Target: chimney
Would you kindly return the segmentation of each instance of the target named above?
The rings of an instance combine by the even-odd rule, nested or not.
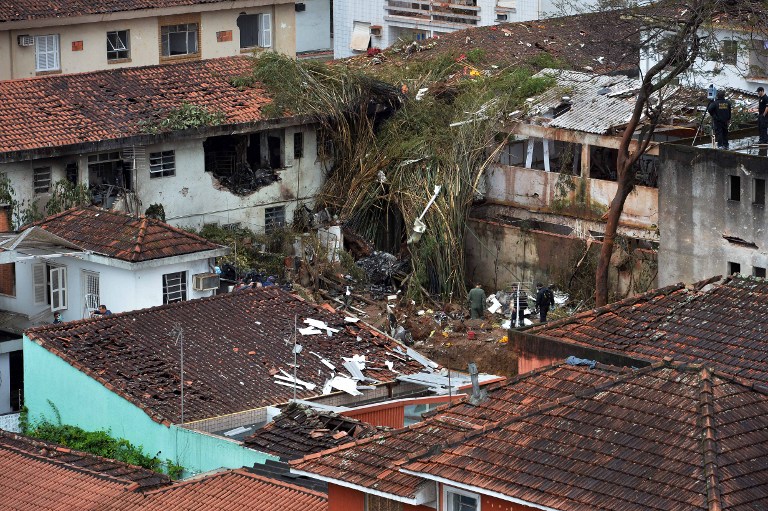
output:
[[[472,386],[472,393],[469,399],[469,403],[476,406],[487,400],[487,391],[480,388],[478,374],[479,374],[477,366],[473,361],[468,364],[468,371],[470,375]]]

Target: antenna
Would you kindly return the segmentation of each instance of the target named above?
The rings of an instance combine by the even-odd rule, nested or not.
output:
[[[296,397],[297,386],[297,354],[302,350],[302,346],[297,344],[297,314],[294,317],[293,342],[293,350],[292,348],[293,356],[293,400],[295,403],[297,396]]]
[[[173,328],[170,333],[172,335],[176,334],[176,340],[175,344],[180,346],[180,375],[181,409],[180,416],[181,414],[181,424],[183,425],[185,421],[184,412],[184,331],[180,323],[175,323]]]

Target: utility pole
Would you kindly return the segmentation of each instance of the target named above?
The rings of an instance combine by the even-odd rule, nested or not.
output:
[[[176,323],[170,333],[176,335],[176,342],[175,344],[180,346],[180,385],[181,409],[180,413],[181,419],[181,424],[183,425],[185,421],[184,402],[184,332],[180,323]]]

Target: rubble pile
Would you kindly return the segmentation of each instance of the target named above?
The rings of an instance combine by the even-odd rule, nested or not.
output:
[[[369,281],[373,284],[391,283],[391,278],[407,269],[407,262],[399,260],[392,254],[380,251],[374,251],[370,256],[359,259],[356,263],[365,273]]]
[[[230,175],[221,175],[214,173],[220,184],[228,189],[233,193],[237,195],[247,195],[273,183],[280,179],[276,172],[272,169],[253,169],[243,166]]]

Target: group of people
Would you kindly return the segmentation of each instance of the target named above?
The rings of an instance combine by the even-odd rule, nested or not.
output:
[[[539,319],[540,323],[546,323],[548,312],[555,304],[554,295],[550,288],[541,283],[537,283],[536,304],[539,314]],[[468,295],[468,301],[471,319],[478,319],[483,318],[484,311],[487,298],[483,289],[480,283],[476,283],[475,287],[471,289]],[[523,312],[528,306],[526,294],[521,292],[519,297],[513,295],[511,306],[511,317],[516,324],[522,322]]]
[[[712,118],[713,130],[718,149],[729,149],[728,132],[728,128],[732,115],[732,103],[726,99],[724,91],[721,90],[716,92],[716,99],[710,102],[706,110]],[[768,145],[768,97],[765,93],[765,88],[761,86],[756,89],[758,96],[758,145]]]

